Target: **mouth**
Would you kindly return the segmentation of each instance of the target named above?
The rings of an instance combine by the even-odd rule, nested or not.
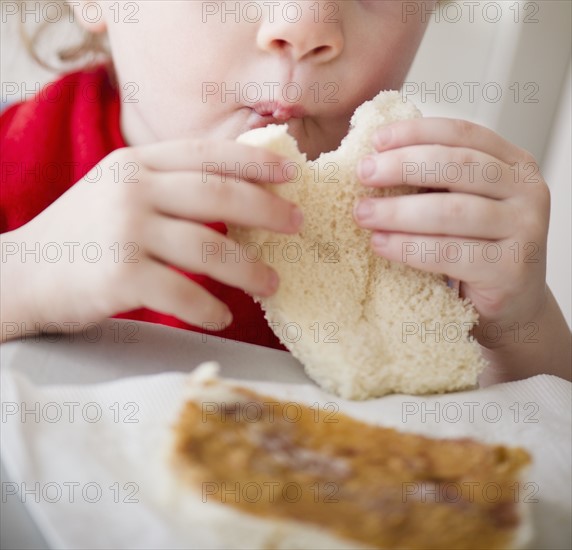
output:
[[[285,104],[277,102],[260,102],[250,107],[251,114],[248,120],[248,125],[251,129],[264,127],[270,124],[282,124],[294,119],[300,119],[308,115],[302,106],[293,104]]]

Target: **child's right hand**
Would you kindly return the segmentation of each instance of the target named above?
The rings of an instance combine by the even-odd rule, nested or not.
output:
[[[33,250],[38,242],[41,252],[38,264],[30,253],[23,260],[20,253],[3,258],[2,325],[11,322],[33,324],[95,321],[124,311],[144,307],[172,315],[194,325],[209,322],[229,324],[231,317],[228,307],[203,288],[169,266],[204,275],[254,294],[265,296],[272,294],[278,286],[277,273],[261,261],[253,262],[233,252],[238,245],[228,238],[202,224],[216,222],[264,228],[281,233],[295,233],[303,221],[298,208],[257,185],[262,182],[283,182],[287,160],[270,152],[229,141],[214,142],[184,140],[120,149],[107,156],[87,175],[29,223],[14,231],[2,235],[2,242]],[[205,254],[205,243],[213,250],[229,250],[230,254]],[[57,261],[51,261],[59,249],[63,253]]]

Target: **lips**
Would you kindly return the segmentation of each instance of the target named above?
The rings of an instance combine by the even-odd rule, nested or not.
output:
[[[286,121],[292,118],[301,118],[307,115],[302,106],[293,104],[287,104],[276,102],[260,102],[253,106],[253,110],[260,116],[270,116],[281,121]]]
[[[303,107],[299,105],[281,103],[267,101],[269,102],[260,102],[250,107],[252,111],[248,121],[248,127],[253,128],[265,127],[270,124],[282,124],[292,119],[298,119],[303,118],[307,114]]]

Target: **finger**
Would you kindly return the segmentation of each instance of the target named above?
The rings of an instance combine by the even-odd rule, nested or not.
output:
[[[407,146],[429,144],[437,144],[454,147],[466,147],[478,150],[494,157],[509,165],[517,163],[534,161],[531,155],[527,152],[506,140],[493,131],[485,127],[463,120],[444,118],[420,118],[391,123],[378,129],[373,138],[373,144],[377,151],[382,151]]]
[[[497,276],[496,271],[491,269],[491,264],[498,264],[502,258],[503,251],[500,244],[477,239],[465,239],[454,237],[442,237],[422,235],[412,235],[400,233],[373,233],[371,241],[372,249],[379,255],[389,260],[396,261],[421,270],[446,275],[450,278],[470,283],[481,282]]]
[[[292,161],[262,148],[258,148],[228,140],[181,140],[141,146],[136,148],[136,156],[143,165],[152,170],[163,171],[197,171],[205,175],[212,174],[228,174],[228,178],[232,180],[241,179],[258,183],[278,183],[287,181],[289,172],[288,167]]]
[[[421,145],[403,147],[368,156],[360,162],[358,175],[365,185],[378,187],[404,185],[456,191],[500,199],[512,196],[522,188],[518,175],[510,166],[485,153],[465,147],[453,147],[438,145]]]
[[[206,223],[220,221],[227,223],[252,227],[259,227],[282,233],[294,233],[299,230],[303,220],[303,214],[297,206],[261,187],[244,181],[223,183],[219,176],[210,175],[202,181],[187,172],[172,171],[154,174],[149,191],[151,201],[157,211],[173,216]]]
[[[232,314],[227,306],[208,292],[201,286],[169,267],[151,259],[140,273],[138,281],[141,298],[141,306],[157,311],[174,316],[190,324],[203,327],[208,323],[209,327],[218,326],[222,329],[232,323]]]
[[[146,247],[150,255],[166,263],[196,274],[204,274],[227,285],[240,288],[254,295],[269,296],[277,290],[278,278],[274,270],[258,259],[247,253],[234,241],[207,227],[178,219],[156,215],[151,216],[147,224]]]
[[[354,216],[358,225],[367,229],[415,234],[440,235],[451,235],[491,240],[496,240],[509,237],[514,230],[516,220],[513,219],[513,210],[504,202],[467,194],[453,193],[424,193],[404,196],[365,199],[356,204]]]

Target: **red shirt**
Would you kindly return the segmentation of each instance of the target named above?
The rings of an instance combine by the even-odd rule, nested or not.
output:
[[[92,168],[113,150],[127,146],[120,131],[120,97],[107,69],[103,65],[94,68],[70,74],[48,85],[34,98],[9,107],[0,117],[0,130],[1,180],[0,233],[14,230],[30,221],[78,181]],[[266,323],[259,305],[243,291],[224,285],[205,276],[186,274],[228,305],[234,316],[233,323],[223,331],[211,332],[187,324],[171,316],[145,309],[133,310],[116,317],[159,323],[280,349],[284,349]],[[214,228],[223,233],[227,230],[223,224],[215,224]]]

